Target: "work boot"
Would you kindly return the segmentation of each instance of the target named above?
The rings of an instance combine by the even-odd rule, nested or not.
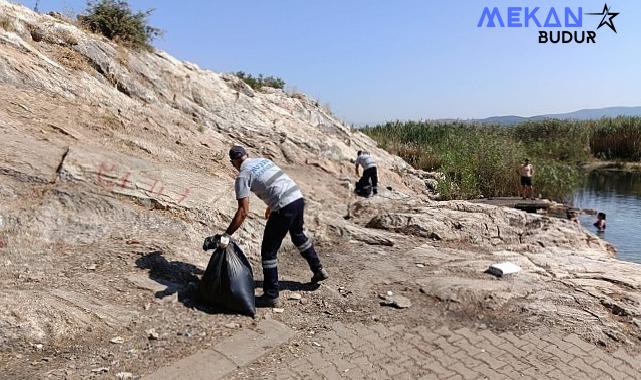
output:
[[[329,278],[329,276],[326,270],[322,268],[321,268],[317,271],[316,271],[311,279],[312,284],[313,283],[317,283],[325,280]]]
[[[279,298],[272,298],[265,295],[263,295],[255,299],[255,306],[259,308],[279,308],[280,306],[280,302]]]

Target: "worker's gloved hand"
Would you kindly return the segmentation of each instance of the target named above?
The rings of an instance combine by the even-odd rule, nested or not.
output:
[[[207,251],[207,250],[219,248],[224,249],[228,246],[231,241],[231,236],[225,233],[223,234],[218,234],[206,238],[203,244],[203,250]]]
[[[221,235],[220,236],[218,243],[218,248],[225,249],[230,244],[231,240],[231,236],[225,233]]]

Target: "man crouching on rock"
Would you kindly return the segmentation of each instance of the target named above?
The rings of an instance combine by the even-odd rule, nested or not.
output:
[[[357,153],[357,158],[355,162],[355,168],[356,176],[359,176],[359,165],[363,167],[363,175],[358,182],[366,185],[371,184],[373,194],[377,196],[377,189],[378,179],[376,162],[369,152],[359,151]]]
[[[323,268],[311,240],[307,238],[303,231],[304,219],[304,199],[301,191],[293,180],[287,175],[271,160],[264,158],[249,158],[245,149],[240,146],[233,146],[229,152],[231,163],[240,172],[235,182],[235,191],[238,204],[238,208],[231,223],[224,234],[228,237],[238,230],[249,213],[249,202],[250,190],[268,205],[265,215],[268,219],[266,224],[261,247],[261,257],[264,277],[263,290],[264,294],[256,300],[256,307],[279,307],[278,265],[277,252],[288,231],[292,241],[308,264],[313,274],[310,282],[317,283],[328,278],[328,274]]]

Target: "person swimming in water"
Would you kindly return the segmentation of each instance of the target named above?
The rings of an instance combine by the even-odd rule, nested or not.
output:
[[[604,232],[606,228],[606,214],[601,212],[597,214],[597,221],[593,224],[598,230],[598,232]]]

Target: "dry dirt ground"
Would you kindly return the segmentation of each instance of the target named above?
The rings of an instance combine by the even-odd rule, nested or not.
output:
[[[422,293],[417,280],[439,270],[438,266],[419,261],[411,253],[418,243],[414,238],[410,243],[398,242],[394,247],[374,246],[352,241],[337,245],[320,244],[318,248],[331,278],[318,287],[307,283],[310,276],[303,260],[293,250],[283,250],[279,253],[283,307],[284,311],[280,313],[260,308],[255,319],[227,314],[195,304],[191,299],[189,283],[196,281],[203,270],[191,263],[166,260],[162,251],[139,247],[133,242],[115,252],[103,252],[95,267],[62,260],[58,264],[67,281],[65,289],[74,289],[74,280],[89,275],[105,280],[102,286],[112,303],[98,318],[105,323],[122,318],[132,321],[126,328],[112,330],[109,335],[93,336],[88,340],[81,338],[61,340],[50,346],[30,346],[14,347],[0,356],[3,379],[54,378],[113,378],[118,373],[127,372],[139,377],[196,352],[211,347],[239,330],[255,329],[259,320],[270,319],[281,321],[295,331],[295,338],[263,359],[231,375],[235,378],[272,378],[281,372],[293,374],[293,378],[305,377],[297,372],[286,372],[289,364],[313,354],[315,340],[324,343],[323,338],[338,323],[348,326],[402,326],[409,331],[420,328],[436,331],[444,328],[454,331],[464,328],[498,334],[510,332],[517,336],[529,333],[537,335],[558,327],[543,319],[534,322],[510,311],[482,307],[476,303],[442,301]],[[403,310],[381,306],[379,295],[390,291],[411,300],[412,306]],[[46,286],[49,278],[29,278],[27,274],[23,279],[15,279],[16,289],[24,289],[36,284],[40,287]],[[82,289],[77,289],[78,304],[85,301],[92,310],[101,310]],[[446,249],[446,245],[424,240],[425,247]],[[311,373],[311,378],[333,378],[321,370]],[[409,378],[430,372],[417,365]],[[385,377],[389,375],[357,372],[364,377]],[[261,280],[260,267],[253,262],[256,280]],[[302,294],[302,300],[287,300],[292,293]],[[149,338],[148,329],[155,329],[158,339]],[[390,338],[387,344],[401,347],[401,342]],[[122,337],[121,343],[109,342],[116,337]],[[626,349],[634,356],[636,345]],[[480,277],[493,276],[479,272]],[[610,346],[608,350],[613,351],[619,347]]]
[[[383,321],[398,317],[398,312],[378,306],[377,293],[384,290],[400,291],[420,298],[420,292],[387,273],[407,264],[408,274],[420,270],[412,263],[401,264],[398,257],[409,248],[396,247],[383,249],[356,243],[342,246],[318,246],[324,263],[331,274],[331,279],[319,287],[307,283],[310,276],[303,260],[292,250],[280,252],[282,298],[286,300],[290,292],[299,292],[304,298],[300,301],[285,301],[284,312],[280,314],[267,309],[260,309],[255,319],[228,314],[196,305],[190,299],[189,282],[196,282],[203,269],[186,262],[167,261],[162,251],[136,247],[136,242],[130,242],[124,249],[101,253],[98,261],[82,263],[81,256],[70,255],[56,264],[59,271],[36,279],[27,275],[14,279],[15,291],[25,291],[31,286],[42,288],[54,283],[56,278],[64,275],[66,293],[90,309],[104,311],[97,319],[108,324],[113,320],[115,326],[119,319],[130,320],[131,324],[126,328],[86,340],[81,337],[56,341],[55,345],[41,347],[36,344],[14,347],[0,355],[4,378],[38,378],[42,377],[65,378],[108,377],[123,371],[141,375],[167,363],[214,344],[237,329],[252,329],[260,319],[269,318],[280,320],[299,331],[321,330],[332,321]],[[90,294],[83,293],[81,278],[91,275],[97,281],[103,281],[101,298],[110,300],[110,304],[101,309]],[[416,299],[413,313],[420,319],[443,314],[442,306],[436,306],[432,301]],[[149,340],[146,330],[153,328],[159,334],[158,340]],[[253,263],[256,280],[261,277],[259,264]],[[111,339],[118,336],[125,341],[120,344],[110,343]],[[109,373],[91,372],[101,368],[109,368]]]

